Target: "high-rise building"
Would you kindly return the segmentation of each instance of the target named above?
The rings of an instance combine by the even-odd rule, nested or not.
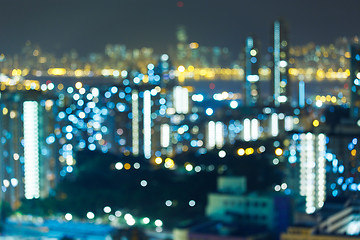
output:
[[[260,96],[259,91],[259,73],[258,75],[259,67],[259,57],[258,59],[259,51],[257,42],[255,38],[250,36],[246,38],[245,55],[245,105],[250,106],[254,106],[258,104]]]
[[[358,44],[352,44],[350,48],[351,53],[350,66],[350,75],[351,97],[351,103],[350,105],[351,109],[351,114],[353,118],[358,119],[360,118],[360,45]]]
[[[290,89],[290,85],[288,71],[288,67],[289,63],[288,58],[289,58],[288,49],[288,41],[287,30],[285,25],[283,21],[276,20],[273,25],[273,71],[272,76],[273,74],[272,90],[274,105],[279,106],[282,104],[291,102],[290,101],[291,94]]]

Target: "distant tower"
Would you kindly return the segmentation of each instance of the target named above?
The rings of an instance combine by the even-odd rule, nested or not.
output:
[[[258,73],[259,67],[259,61],[258,54],[259,56],[259,51],[257,47],[257,43],[254,37],[249,36],[246,40],[245,51],[245,105],[250,106],[254,106],[258,104],[259,100],[259,77]]]
[[[187,56],[187,36],[185,26],[181,25],[179,26],[178,26],[176,34],[177,38],[177,61],[182,63],[183,65],[182,61],[184,61]]]
[[[284,23],[282,21],[276,20],[273,26],[273,85],[272,83],[274,104],[276,106],[280,106],[280,105],[290,101],[291,94],[290,89],[289,77],[288,72],[288,43],[287,30]]]
[[[354,44],[350,46],[351,55],[350,64],[350,79],[351,93],[350,91],[351,98],[351,102],[350,106],[351,110],[351,114],[353,118],[358,119],[360,118],[360,45],[358,44]]]

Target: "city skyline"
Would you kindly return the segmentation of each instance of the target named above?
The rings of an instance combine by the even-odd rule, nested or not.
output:
[[[107,43],[118,43],[127,44],[130,48],[151,47],[160,53],[167,51],[170,45],[175,46],[176,42],[176,27],[183,24],[188,32],[189,42],[195,41],[204,46],[215,46],[227,47],[234,52],[239,52],[243,47],[247,35],[253,34],[259,37],[264,48],[270,45],[271,25],[275,19],[281,18],[287,21],[291,30],[289,34],[290,44],[297,45],[312,42],[319,44],[327,44],[342,36],[353,37],[359,33],[355,25],[350,23],[356,22],[356,10],[360,5],[358,1],[349,0],[341,3],[340,9],[335,1],[310,1],[294,2],[281,1],[271,2],[262,0],[255,3],[242,3],[231,0],[219,3],[215,1],[171,1],[159,0],[150,2],[142,0],[134,1],[120,1],[109,0],[105,2],[93,1],[48,1],[40,0],[31,2],[23,1],[1,1],[4,12],[1,17],[0,52],[11,53],[18,52],[27,40],[40,44],[45,49],[51,49],[60,53],[74,48],[83,54],[102,50]]]

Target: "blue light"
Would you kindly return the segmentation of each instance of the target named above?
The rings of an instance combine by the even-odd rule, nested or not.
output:
[[[152,64],[148,64],[147,68],[149,69],[147,70],[153,70],[154,69],[154,65]]]
[[[104,93],[105,98],[110,98],[111,97],[111,93],[107,91],[106,93],[105,91],[105,95]]]
[[[338,161],[339,160],[335,159],[332,161],[332,164],[335,168],[338,164]]]
[[[74,89],[72,87],[68,87],[67,90],[67,91],[69,94],[73,93]]]
[[[334,183],[331,184],[331,189],[334,190],[336,188],[336,184]]]
[[[334,190],[332,193],[333,197],[336,197],[338,194],[338,190]]]
[[[118,103],[116,104],[116,108],[117,108],[119,112],[124,112],[126,108],[126,105],[122,103]]]
[[[128,83],[130,83],[128,79],[124,79],[123,81],[123,85],[125,85],[126,86],[130,84]]]
[[[63,112],[59,112],[58,117],[61,119],[65,118],[65,113]]]
[[[350,151],[354,148],[354,144],[350,143],[348,146],[348,150]]]
[[[339,177],[337,181],[338,185],[341,185],[343,183],[344,179],[343,177]]]
[[[358,139],[356,138],[355,137],[352,141],[352,142],[355,146],[358,142]]]
[[[159,101],[160,104],[165,104],[166,102],[167,101],[163,98],[162,97]]]
[[[255,57],[253,57],[250,59],[251,63],[255,64],[257,62],[257,58]]]
[[[293,138],[294,141],[297,141],[299,138],[298,134],[293,134],[292,138]]]
[[[160,81],[160,76],[159,75],[155,75],[154,78],[155,81]]]
[[[78,106],[83,106],[84,105],[84,101],[83,100],[79,100],[77,103]]]
[[[345,184],[342,185],[342,190],[345,191],[346,191],[347,187],[347,185]]]
[[[131,88],[130,87],[126,87],[125,90],[126,93],[130,93],[131,92]]]
[[[47,144],[51,144],[55,142],[55,137],[52,135],[51,135],[46,138],[46,142]]]
[[[345,166],[341,165],[339,167],[339,172],[341,175],[344,171],[344,167]]]
[[[356,60],[359,61],[360,61],[360,55],[358,53],[355,57]]]
[[[88,147],[88,148],[90,151],[94,151],[96,149],[96,145],[94,144],[90,144]]]

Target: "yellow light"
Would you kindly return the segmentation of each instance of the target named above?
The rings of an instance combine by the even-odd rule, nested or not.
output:
[[[185,71],[185,67],[181,65],[181,66],[178,67],[178,71],[181,73]]]
[[[171,168],[169,169],[174,168],[175,164],[173,160],[170,158],[166,158],[165,161],[165,165],[164,163],[165,168]]]
[[[64,68],[49,68],[48,70],[48,74],[50,75],[61,76],[66,74],[66,69]]]
[[[237,151],[237,153],[239,156],[243,156],[245,154],[245,150],[243,148],[239,148]]]
[[[330,102],[331,100],[331,96],[329,95],[326,96],[326,101]]]
[[[193,72],[195,68],[193,68],[195,67],[191,65],[188,67],[188,71]]]
[[[62,90],[64,87],[64,85],[60,83],[60,84],[57,86],[59,90]]]
[[[162,163],[162,158],[160,157],[156,157],[155,159],[155,163],[158,165]]]
[[[321,100],[321,96],[319,95],[317,95],[315,99],[317,100],[315,101],[317,101]]]
[[[346,58],[350,58],[351,56],[350,52],[345,52],[345,56]]]
[[[129,170],[131,167],[132,166],[128,163],[125,163],[124,165],[124,169]]]
[[[337,99],[335,96],[332,96],[331,101],[332,103],[336,103]]]
[[[356,150],[354,148],[351,152],[352,157],[353,156],[356,156]]]
[[[312,124],[313,124],[314,127],[318,127],[320,123],[319,122],[318,120],[314,120]]]
[[[3,108],[3,115],[6,115],[8,113],[8,109],[7,108]]]
[[[250,155],[254,153],[254,149],[252,148],[247,148],[245,151],[246,156],[247,155]]]
[[[78,89],[81,89],[83,85],[81,82],[76,82],[75,86],[77,90]]]
[[[200,46],[199,45],[197,42],[193,42],[189,44],[189,47],[192,49],[196,49]]]
[[[283,154],[283,150],[281,148],[277,148],[275,149],[275,153],[277,156],[281,156]]]

